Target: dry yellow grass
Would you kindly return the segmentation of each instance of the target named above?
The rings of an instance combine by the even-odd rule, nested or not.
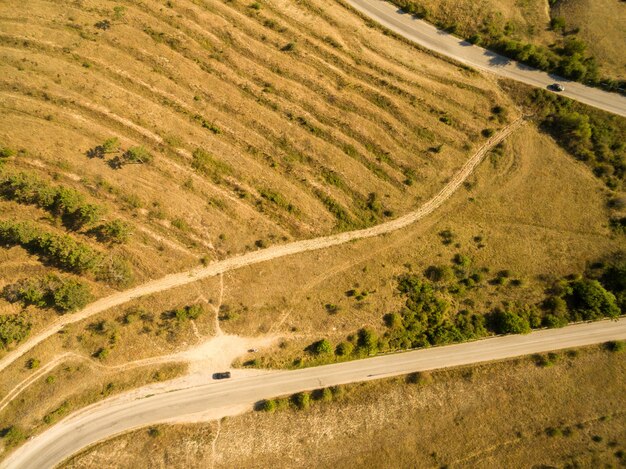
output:
[[[624,356],[596,348],[572,354],[561,353],[554,366],[540,368],[530,358],[434,373],[425,385],[407,384],[401,379],[350,386],[339,400],[329,403],[316,403],[307,411],[280,411],[274,414],[252,413],[207,424],[162,426],[151,437],[145,429],[112,439],[86,451],[65,464],[64,468],[131,467],[138,465],[159,467],[317,467],[521,467],[577,465],[584,467],[616,466],[621,461],[616,452],[624,450],[625,425],[623,383],[626,371]],[[556,429],[555,436],[549,436],[550,428]]]
[[[606,189],[582,164],[575,161],[535,128],[527,126],[505,143],[503,156],[489,156],[472,178],[470,188],[461,190],[440,209],[417,225],[379,239],[365,240],[345,246],[274,261],[270,264],[248,267],[226,275],[224,301],[239,317],[221,324],[226,331],[251,335],[270,331],[280,333],[286,340],[271,356],[291,359],[302,355],[302,347],[325,336],[336,342],[365,325],[384,330],[382,315],[398,309],[401,300],[396,294],[396,276],[408,271],[423,272],[429,265],[448,264],[456,252],[472,257],[474,266],[490,268],[486,280],[501,270],[510,270],[513,278],[522,280],[522,286],[494,286],[486,283],[457,300],[459,310],[470,306],[474,311],[486,313],[503,301],[536,302],[543,298],[547,280],[582,272],[588,263],[622,248],[622,239],[613,235],[607,226]],[[351,289],[374,291],[360,302],[344,294]],[[455,243],[443,246],[439,232],[450,229],[455,235]],[[328,314],[325,304],[336,304],[341,308],[337,314]],[[480,243],[473,241],[475,236],[483,237]]]
[[[11,169],[32,171],[51,183],[75,188],[134,226],[136,232],[128,244],[111,249],[133,263],[137,283],[198,264],[200,258],[221,259],[264,245],[377,223],[415,208],[435,193],[484,140],[481,129],[502,127],[490,111],[496,103],[506,108],[510,121],[520,113],[495,81],[437,59],[385,35],[332,1],[260,3],[260,10],[244,2],[212,3],[184,0],[168,7],[151,0],[139,7],[128,1],[120,19],[113,15],[114,2],[88,0],[59,8],[58,3],[36,0],[25,5],[12,1],[0,4],[0,144],[28,150],[5,163]],[[537,301],[546,283],[540,278],[581,272],[586,263],[622,247],[607,227],[606,190],[590,173],[531,125],[506,142],[503,156],[489,156],[469,183],[440,209],[419,224],[393,234],[248,267],[224,275],[223,290],[219,279],[209,279],[133,302],[74,325],[41,344],[1,373],[0,392],[5,393],[31,373],[23,367],[30,357],[45,363],[70,350],[87,358],[104,346],[111,349],[103,364],[109,366],[180,351],[216,333],[214,307],[221,310],[223,330],[242,335],[277,334],[284,339],[266,353],[267,363],[280,365],[301,354],[304,346],[324,336],[336,342],[365,324],[382,330],[382,315],[399,307],[394,276],[449,261],[457,251],[471,256],[476,266],[511,270],[523,287],[485,286],[467,293],[476,311],[485,312],[503,300]],[[156,155],[153,164],[113,170],[103,160],[86,158],[84,152],[111,136],[119,137],[124,147],[143,144]],[[20,278],[53,271],[19,248],[0,249],[0,288]],[[0,218],[34,219],[56,233],[65,230],[40,209],[0,200]],[[178,307],[206,301],[207,311],[196,321],[169,327],[160,315]],[[27,394],[10,409],[12,418],[30,427],[42,415],[27,403],[36,394]],[[200,175],[191,167],[191,152],[200,147],[214,155],[212,174]],[[55,312],[27,308],[35,333],[55,319]],[[67,389],[47,388],[46,409],[66,399]],[[125,324],[122,317],[140,307],[152,318]],[[460,246],[442,246],[439,231],[452,230]],[[376,193],[387,215],[367,207],[368,194]],[[344,292],[354,288],[371,292],[364,302],[347,297]],[[112,292],[109,287],[89,279],[96,297]],[[97,249],[108,249],[83,233],[71,235]],[[0,314],[17,313],[22,308],[0,301]],[[93,25],[108,17],[112,27],[104,32]],[[341,311],[331,316],[324,305],[337,303]],[[134,386],[151,380],[148,375],[133,380]],[[483,248],[472,239],[481,235]]]
[[[153,0],[141,5],[93,0],[60,6],[56,2],[37,0],[26,5],[11,1],[0,5],[0,109],[0,144],[21,151],[4,164],[8,170],[30,172],[51,184],[74,188],[108,210],[107,219],[120,218],[134,226],[132,239],[124,246],[102,246],[83,232],[70,235],[98,250],[121,256],[133,265],[136,283],[194,266],[202,259],[212,261],[270,244],[376,223],[408,211],[435,192],[484,140],[480,130],[503,125],[492,121],[491,107],[497,103],[510,109],[510,119],[517,113],[494,81],[438,59],[365,26],[363,20],[334,2],[262,4],[260,11],[243,2],[213,4],[186,0],[167,8]],[[141,144],[155,155],[154,163],[114,169],[99,158],[87,158],[85,152],[111,137],[118,137],[124,149]],[[51,271],[18,247],[1,251],[0,288],[25,276]],[[41,209],[1,200],[0,219],[36,220],[49,231],[62,233],[66,230]],[[199,148],[211,154],[206,175],[193,169],[191,152]],[[54,312],[29,309],[34,333],[55,318]],[[16,313],[20,308],[0,300],[0,314]],[[111,293],[110,288],[91,282],[96,297]],[[109,30],[95,26],[106,19]],[[377,202],[368,203],[369,195],[376,193]],[[443,144],[440,154],[428,150]],[[296,44],[292,50],[282,50],[287,44]]]
[[[624,39],[626,35],[626,5],[622,1],[604,0],[559,0],[552,11],[552,16],[563,16],[566,20],[568,27],[580,29],[579,35],[587,44],[590,52],[597,58],[602,66],[602,70],[609,76],[614,76],[623,79],[626,75],[626,64]]]

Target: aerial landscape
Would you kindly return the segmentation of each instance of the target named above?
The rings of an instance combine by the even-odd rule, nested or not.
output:
[[[70,0],[2,0],[0,14],[0,468],[475,468],[605,468],[626,466],[626,29],[626,2],[619,0]]]

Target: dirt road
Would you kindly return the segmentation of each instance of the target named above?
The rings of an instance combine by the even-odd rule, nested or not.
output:
[[[463,166],[445,186],[442,190],[418,209],[394,220],[369,228],[306,240],[298,241],[244,254],[213,263],[203,268],[195,268],[191,270],[166,276],[131,289],[120,292],[98,300],[78,312],[60,317],[57,321],[13,350],[0,360],[0,372],[35,346],[58,332],[67,325],[78,322],[97,314],[135,299],[184,285],[246,266],[304,252],[322,249],[343,244],[355,240],[378,236],[401,229],[416,222],[431,213],[450,197],[461,185],[473,171],[489,150],[503,140],[525,122],[520,118],[489,139]]]

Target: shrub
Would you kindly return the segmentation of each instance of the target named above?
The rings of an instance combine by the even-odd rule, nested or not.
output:
[[[46,424],[50,424],[55,422],[58,418],[66,414],[69,410],[69,404],[66,400],[56,409],[44,416],[43,420]]]
[[[363,328],[358,331],[358,335],[357,344],[358,348],[364,351],[369,354],[375,354],[378,350],[378,337],[375,331],[369,328]]]
[[[15,155],[16,153],[14,150],[7,147],[1,144],[0,145],[0,159],[4,159],[9,158]]]
[[[324,402],[329,402],[333,400],[333,394],[330,388],[324,388],[317,390],[313,393],[312,397],[316,400]]]
[[[576,320],[593,320],[605,317],[616,317],[620,315],[620,310],[616,303],[616,298],[612,293],[605,290],[603,286],[596,280],[580,279],[569,284],[570,289],[565,298],[569,308],[571,319]]]
[[[86,245],[75,240],[68,235],[59,235],[44,231],[32,224],[25,222],[6,222],[0,222],[0,242],[11,245],[20,245],[33,254],[38,254],[51,263],[67,270],[82,273],[95,269],[101,258],[100,254]]]
[[[106,359],[109,355],[110,352],[108,348],[104,347],[100,347],[93,355],[93,357],[102,360]]]
[[[306,392],[303,392],[292,395],[291,400],[292,403],[297,409],[304,410],[308,409],[310,406],[310,393]]]
[[[415,372],[410,374],[406,376],[406,382],[410,384],[425,385],[430,384],[433,380],[432,376],[429,372],[425,371],[426,372]]]
[[[117,256],[109,256],[101,261],[95,271],[97,279],[119,288],[123,288],[128,286],[133,282],[134,276],[132,268],[129,262],[122,258]]]
[[[115,219],[98,226],[93,231],[99,240],[99,241],[122,244],[127,242],[132,232],[130,225],[122,220],[118,219]]]
[[[626,348],[626,341],[610,341],[605,344],[606,349],[612,352],[618,353],[623,352]]]
[[[491,315],[490,319],[493,330],[499,334],[522,334],[529,333],[531,329],[529,321],[515,312],[502,310],[496,310]]]
[[[61,277],[54,274],[50,274],[42,277],[24,279],[4,288],[2,293],[4,298],[10,302],[22,302],[25,306],[30,305],[34,305],[38,307],[53,307],[62,312],[68,312],[83,308],[93,298],[88,285],[73,278]]]
[[[452,270],[449,266],[430,266],[426,269],[425,274],[426,278],[434,282],[449,282],[454,278],[454,274]]]
[[[439,235],[442,240],[442,243],[445,245],[453,244],[452,243],[456,237],[456,235],[450,230],[444,230],[440,232],[439,231]]]
[[[64,312],[69,312],[81,309],[87,305],[91,301],[92,297],[89,287],[83,283],[73,279],[67,279],[53,293],[54,303],[56,308]]]
[[[121,155],[117,156],[109,161],[110,166],[115,169],[120,169],[124,166],[128,164],[145,164],[149,163],[153,160],[153,156],[147,149],[142,146],[132,147],[127,150]]]
[[[20,342],[28,336],[30,332],[31,325],[23,315],[2,315],[0,318],[0,348],[5,349],[12,345]]]
[[[33,370],[33,369],[37,369],[40,365],[40,360],[39,360],[35,358],[30,358],[26,363],[26,368]]]
[[[232,173],[232,168],[227,164],[213,157],[214,156],[202,149],[198,148],[193,153],[191,167],[197,172],[211,178],[214,182],[219,183],[223,177]]]
[[[203,307],[200,304],[190,305],[174,310],[169,316],[175,318],[179,321],[194,320],[198,318],[204,311]]]
[[[337,345],[337,346],[335,350],[335,354],[338,356],[347,356],[351,355],[354,349],[354,347],[352,343],[348,342],[342,342]]]
[[[306,350],[312,354],[318,356],[316,355],[328,354],[332,353],[332,346],[327,339],[322,339],[308,346]]]
[[[266,412],[270,412],[270,413],[275,411],[277,407],[277,405],[276,401],[272,399],[268,399],[261,402],[259,409]]]
[[[16,426],[12,426],[5,429],[0,433],[4,441],[4,446],[7,448],[11,448],[16,446],[26,439],[26,435],[22,429]]]
[[[550,27],[553,31],[557,31],[564,32],[566,25],[565,18],[559,16],[557,17],[553,17],[550,22]]]
[[[0,179],[0,194],[3,198],[25,204],[31,204],[43,209],[60,218],[67,227],[77,230],[97,222],[105,211],[101,206],[87,203],[82,194],[75,190],[64,186],[53,186],[41,180],[33,174],[25,172],[7,174]]]

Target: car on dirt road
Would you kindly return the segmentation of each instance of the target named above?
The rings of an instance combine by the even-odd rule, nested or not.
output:
[[[231,377],[231,372],[227,371],[225,372],[218,372],[213,374],[213,379],[219,380],[223,379],[227,379]]]
[[[565,90],[565,88],[562,84],[556,83],[554,83],[550,85],[549,84],[548,89],[549,89],[556,92],[561,92]]]

